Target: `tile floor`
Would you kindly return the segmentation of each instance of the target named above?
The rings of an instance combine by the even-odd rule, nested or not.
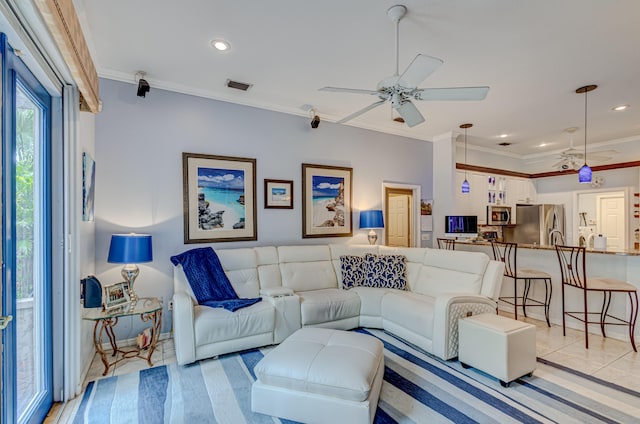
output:
[[[581,331],[568,328],[566,338],[562,334],[562,327],[557,325],[547,326],[545,322],[529,318],[523,320],[537,326],[537,356],[567,367],[619,385],[640,392],[640,353],[634,352],[629,342],[608,338],[604,338],[595,334],[590,334],[589,339],[590,346],[588,350],[584,348],[584,337]],[[152,358],[155,367],[176,362],[173,339],[166,339],[161,341]],[[65,423],[70,422],[69,417],[81,397],[79,396],[65,405],[59,404],[54,405],[45,423]],[[145,361],[135,358],[123,360],[109,370],[108,376],[120,375],[144,369],[148,366]],[[103,377],[104,366],[97,354],[92,363],[84,384]],[[508,313],[501,311],[501,315],[513,317]]]

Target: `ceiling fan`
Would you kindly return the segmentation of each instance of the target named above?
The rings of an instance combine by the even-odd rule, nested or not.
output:
[[[573,145],[573,133],[579,128],[575,127],[571,127],[564,130],[566,132],[570,134],[570,147],[560,153],[557,159],[561,159],[558,162],[554,163],[553,168],[559,170],[568,170],[570,169],[577,170],[585,163],[584,156],[584,151],[582,150],[575,149]],[[589,162],[602,162],[611,159],[611,155],[618,153],[616,150],[608,150],[604,151],[593,152],[596,154],[588,154],[587,158]]]
[[[434,101],[484,100],[490,87],[485,86],[475,87],[426,88],[422,89],[416,87],[444,63],[441,59],[422,54],[418,54],[402,74],[399,74],[399,22],[406,15],[407,9],[404,5],[395,5],[388,9],[387,14],[395,24],[396,40],[395,58],[396,56],[395,72],[392,76],[384,79],[379,82],[376,90],[333,87],[324,87],[319,90],[326,91],[359,94],[367,94],[377,96],[380,100],[341,119],[336,123],[344,123],[357,117],[389,101],[408,126],[412,127],[425,121],[423,116],[410,100]]]

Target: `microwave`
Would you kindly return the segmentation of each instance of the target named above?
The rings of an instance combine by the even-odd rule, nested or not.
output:
[[[499,206],[487,205],[487,225],[510,225],[511,221],[511,206]]]

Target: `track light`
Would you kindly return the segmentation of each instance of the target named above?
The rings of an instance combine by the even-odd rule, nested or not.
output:
[[[148,82],[144,79],[146,72],[142,71],[138,71],[135,75],[136,80],[138,83],[137,92],[137,96],[139,97],[143,97],[143,99],[150,90],[150,86]]]

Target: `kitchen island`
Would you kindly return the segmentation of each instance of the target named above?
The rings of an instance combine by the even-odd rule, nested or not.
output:
[[[640,290],[640,250],[605,250],[587,249],[586,260],[586,270],[587,280],[591,277],[608,277],[628,282]],[[533,268],[542,270],[552,275],[552,294],[550,308],[550,320],[553,324],[562,325],[562,295],[560,267],[556,251],[554,246],[518,244],[517,263],[517,268]],[[483,252],[493,258],[491,243],[487,241],[467,241],[457,240],[455,246],[456,250],[475,251]],[[615,316],[629,317],[630,307],[627,296],[622,294],[613,294],[610,311]],[[566,291],[567,297],[566,306],[567,310],[582,310],[582,291],[567,286]],[[623,326],[607,326],[607,337],[628,341],[628,328]],[[602,297],[595,293],[589,293],[589,311],[600,311],[602,306]],[[540,299],[544,298],[544,284],[532,284],[530,298]],[[500,296],[513,296],[513,280],[505,277]],[[544,321],[543,308],[527,308],[527,316]],[[568,317],[566,323],[568,327],[580,330],[584,327],[581,322]],[[513,313],[513,306],[500,302],[499,306],[500,310]],[[590,333],[600,334],[599,325],[590,325]],[[519,295],[521,295],[524,284],[519,283]],[[639,339],[638,325],[634,336]]]

